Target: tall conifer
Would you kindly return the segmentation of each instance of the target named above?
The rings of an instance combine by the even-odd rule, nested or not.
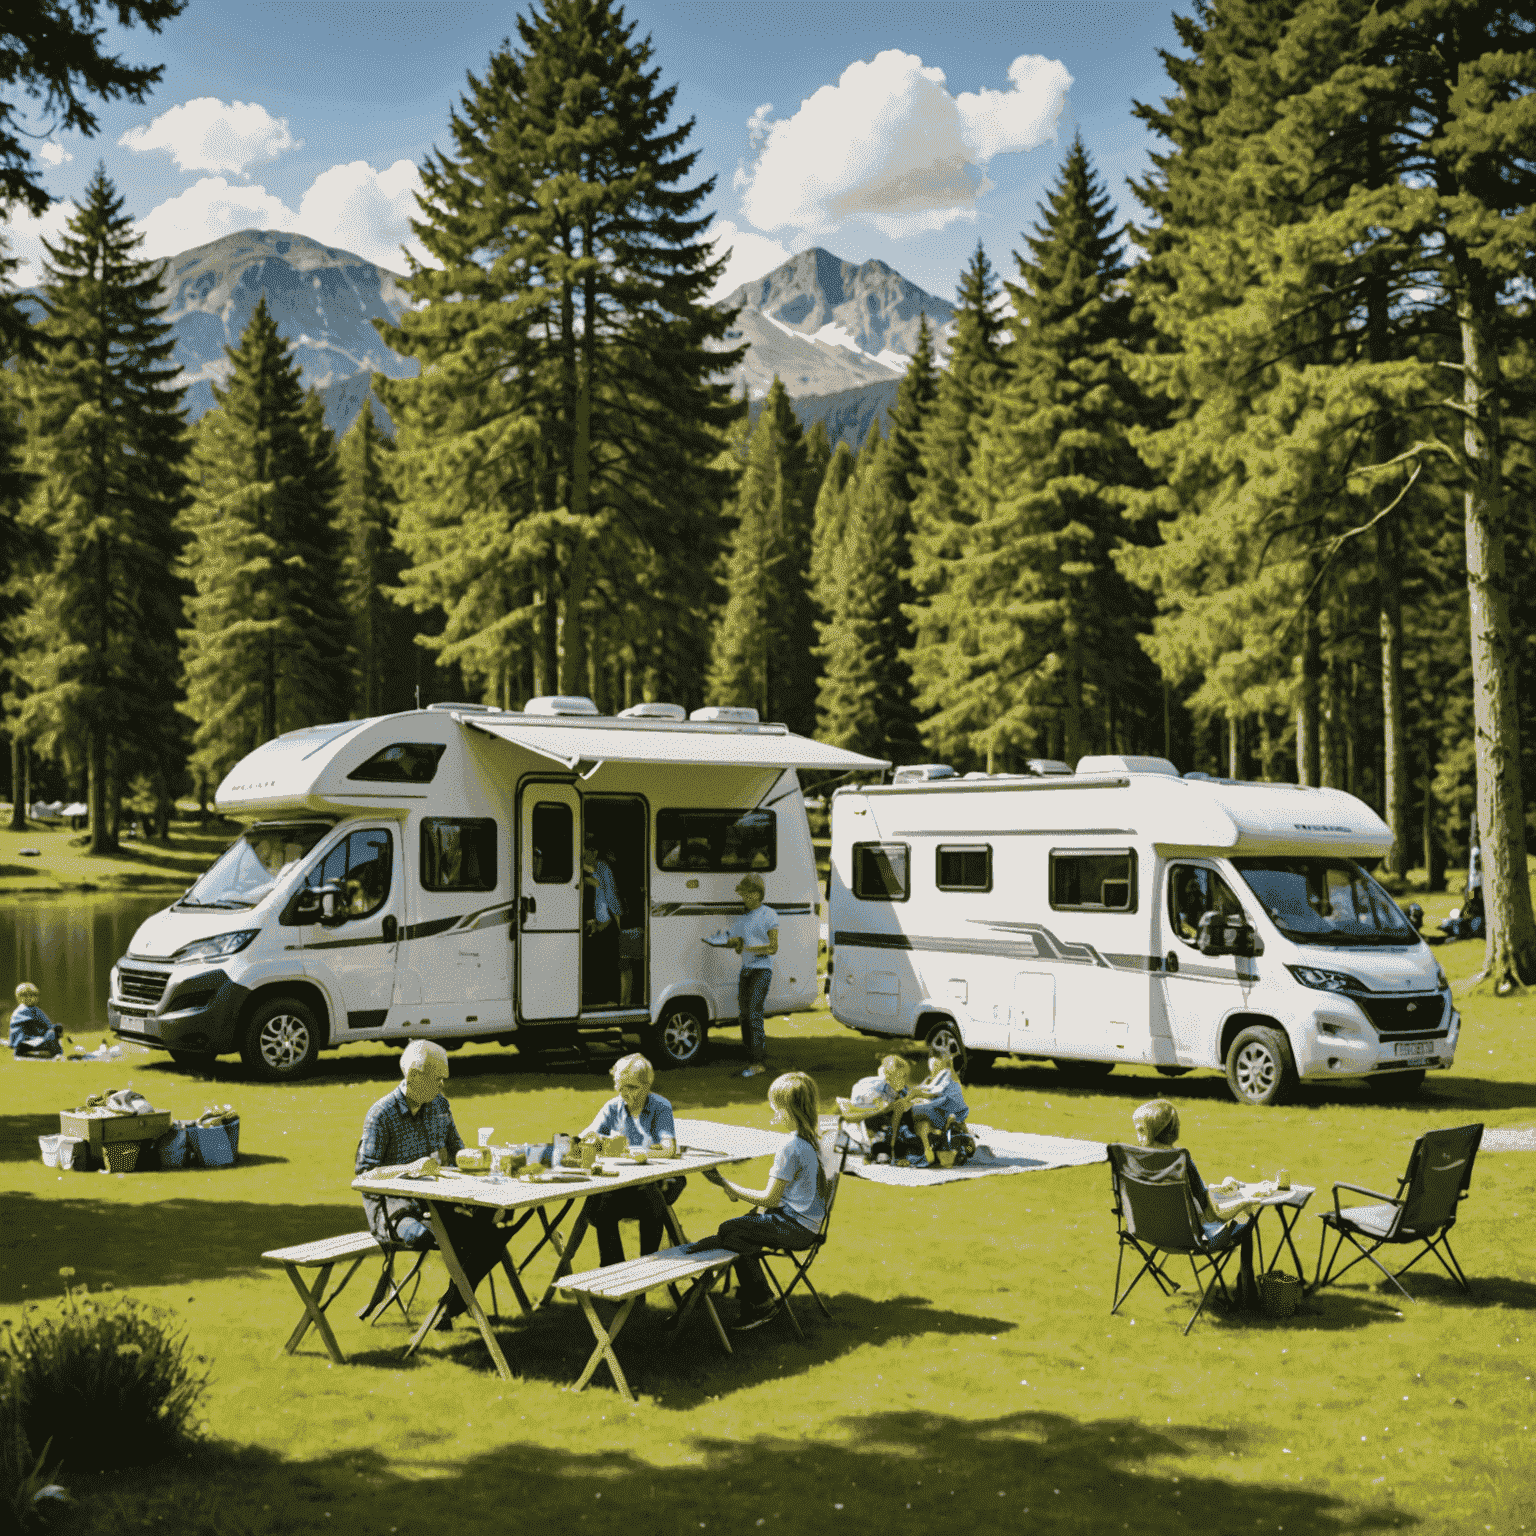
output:
[[[28,684],[22,728],[31,736],[79,745],[86,765],[92,852],[115,847],[116,808],[131,773],[147,769],[165,784],[176,768],[178,673],[175,633],[181,618],[182,589],[173,572],[182,543],[175,521],[186,500],[186,430],[170,325],[162,318],[161,267],[136,255],[141,242],[112,183],[99,168],[57,246],[46,241],[40,359],[23,370],[29,467],[37,478],[26,517],[47,542],[52,556],[36,582],[19,666]]]

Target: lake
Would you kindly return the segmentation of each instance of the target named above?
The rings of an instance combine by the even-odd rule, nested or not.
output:
[[[136,929],[147,917],[170,904],[178,893],[164,892],[158,895],[77,893],[50,897],[0,898],[0,1001],[7,1019],[14,1004],[14,987],[23,980],[31,980],[41,991],[41,1005],[51,1018],[70,1030],[105,1030],[111,967],[126,951]]]

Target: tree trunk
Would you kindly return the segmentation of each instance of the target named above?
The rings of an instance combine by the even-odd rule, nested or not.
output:
[[[1465,529],[1473,681],[1478,823],[1482,833],[1483,887],[1487,939],[1482,980],[1502,992],[1536,979],[1536,918],[1533,914],[1528,874],[1516,696],[1516,669],[1509,609],[1505,543],[1505,508],[1499,459],[1500,441],[1498,413],[1499,359],[1494,339],[1496,300],[1494,285],[1479,264],[1462,252],[1457,262],[1460,280],[1457,303],[1463,369],[1464,445],[1468,462],[1465,498]]]
[[[584,328],[580,344],[575,403],[575,426],[570,473],[570,511],[576,522],[566,594],[562,692],[583,693],[587,670],[585,639],[581,615],[585,594],[588,553],[587,521],[590,515],[590,446],[593,373],[597,317],[595,278],[589,275],[585,283]],[[584,252],[590,256],[593,246],[591,229],[584,229]]]
[[[1422,821],[1422,832],[1427,891],[1438,891],[1444,887],[1444,859],[1435,830],[1433,785],[1435,765],[1432,754],[1426,753],[1424,764]]]
[[[105,736],[100,730],[91,730],[87,743],[88,784],[89,846],[91,854],[106,854],[114,851],[115,845],[108,823],[108,785],[107,754]]]
[[[1240,746],[1240,722],[1236,712],[1230,712],[1227,717],[1228,747],[1228,755],[1227,776],[1234,780],[1241,779]]]
[[[1300,688],[1297,703],[1296,748],[1298,783],[1305,786],[1317,786],[1320,781],[1319,694],[1319,675],[1321,671],[1320,645],[1315,598],[1308,600],[1302,619]]]
[[[1068,639],[1068,654],[1065,681],[1066,699],[1063,723],[1063,759],[1074,768],[1082,753],[1081,737],[1082,727],[1082,667],[1078,641],[1075,636]]]
[[[27,829],[26,768],[27,746],[18,732],[11,736],[11,769],[12,807],[9,830],[23,832]]]

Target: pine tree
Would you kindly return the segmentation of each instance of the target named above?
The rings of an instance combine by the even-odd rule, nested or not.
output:
[[[997,311],[998,285],[983,247],[979,242],[959,284],[955,329],[947,366],[938,377],[935,400],[920,443],[921,484],[913,506],[912,558],[911,667],[919,707],[928,717],[922,731],[931,750],[945,755],[970,757],[964,733],[947,732],[933,723],[949,696],[952,680],[967,675],[966,647],[973,634],[974,611],[960,595],[960,575],[975,518],[974,506],[965,493],[969,471],[991,402],[1002,381],[1002,321]]]
[[[189,712],[196,722],[194,762],[211,783],[253,747],[297,727],[346,717],[348,709],[347,639],[333,523],[337,485],[334,448],[317,395],[304,393],[296,366],[262,296],[237,347],[225,349],[232,369],[225,384],[214,388],[216,406],[199,421],[194,454],[196,490],[184,524],[190,539],[186,562],[195,590],[184,635]]]
[[[1113,750],[1123,735],[1135,739],[1150,679],[1137,640],[1143,608],[1113,565],[1113,552],[1129,533],[1124,510],[1143,472],[1130,440],[1144,408],[1126,367],[1136,339],[1121,253],[1105,196],[1079,139],[1071,148],[1019,266],[1021,283],[1009,285],[1015,311],[1009,380],[996,400],[969,475],[978,510],[961,592],[977,613],[974,655],[933,728],[942,735],[969,725],[973,744],[993,756],[1060,744],[1060,754],[1073,761],[1097,740]]]
[[[135,255],[142,242],[112,184],[99,168],[58,245],[45,242],[41,357],[23,369],[28,467],[38,478],[25,516],[47,542],[52,556],[36,582],[18,667],[29,686],[22,713],[26,736],[81,746],[87,770],[91,850],[99,854],[115,847],[116,805],[132,772],[149,766],[164,782],[176,768],[178,673],[175,633],[181,618],[182,588],[172,572],[182,547],[175,520],[186,499],[186,430],[170,325],[162,319],[161,267]]]
[[[366,404],[337,451],[340,482],[336,520],[340,553],[342,591],[353,655],[353,712],[365,718],[410,708],[415,670],[414,625],[394,596],[399,593],[399,575],[405,559],[395,540],[399,503],[392,477],[394,442],[379,426],[370,405]]]
[[[491,649],[504,667],[536,618],[544,681],[578,693],[590,685],[586,632],[612,612],[612,596],[636,591],[635,572],[650,572],[650,590],[680,621],[707,593],[719,509],[731,480],[713,465],[737,408],[720,376],[740,354],[709,349],[723,340],[732,316],[704,302],[721,269],[705,236],[710,182],[686,185],[697,155],[683,150],[693,122],[668,127],[676,88],[661,88],[652,50],[611,0],[548,0],[518,18],[519,47],[499,50],[452,118],[453,150],[430,156],[418,235],[441,268],[414,266],[406,285],[423,306],[386,333],[392,345],[422,360],[422,377],[383,386],[406,462],[402,539],[414,556],[474,520],[515,563],[505,570],[505,603],[498,602],[472,556],[461,569],[448,557],[420,582],[408,571],[407,589],[437,591],[451,614],[443,657]],[[590,601],[592,572],[610,600]]]

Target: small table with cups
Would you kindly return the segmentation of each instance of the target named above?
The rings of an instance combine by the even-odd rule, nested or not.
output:
[[[599,1155],[582,1168],[579,1145],[573,1143],[566,1166],[517,1171],[480,1173],[445,1167],[435,1176],[357,1177],[351,1187],[360,1193],[413,1199],[425,1206],[443,1261],[488,1349],[500,1377],[511,1380],[511,1370],[449,1238],[441,1210],[453,1206],[491,1209],[508,1243],[536,1216],[543,1234],[519,1264],[507,1250],[500,1261],[525,1314],[549,1301],[559,1280],[568,1274],[589,1225],[588,1199],[635,1187],[647,1189],[674,1244],[688,1242],[674,1211],[661,1196],[660,1184],[667,1179],[746,1161],[762,1153],[728,1145],[724,1151],[685,1144],[668,1157],[651,1147],[639,1161],[631,1148],[623,1155]],[[560,1256],[554,1275],[537,1303],[531,1301],[520,1279],[529,1262],[547,1243]],[[405,1349],[407,1357],[419,1347],[438,1316],[433,1308]],[[568,1236],[559,1230],[577,1199],[583,1203]],[[712,1302],[705,1296],[702,1304],[713,1314]],[[550,1206],[561,1207],[550,1216]]]
[[[1244,1239],[1240,1261],[1240,1296],[1244,1305],[1254,1309],[1261,1305],[1262,1298],[1253,1260],[1253,1247],[1257,1244],[1260,1271],[1264,1271],[1263,1242],[1260,1226],[1264,1210],[1272,1209],[1277,1212],[1281,1230],[1272,1252],[1277,1260],[1287,1248],[1296,1267],[1296,1279],[1305,1287],[1305,1268],[1294,1245],[1293,1229],[1307,1203],[1315,1192],[1315,1186],[1290,1183],[1288,1178],[1283,1187],[1275,1180],[1239,1183],[1234,1190],[1231,1186],[1212,1188],[1212,1196],[1219,1194],[1223,1206],[1240,1202],[1258,1207],[1254,1214],[1249,1236]]]

